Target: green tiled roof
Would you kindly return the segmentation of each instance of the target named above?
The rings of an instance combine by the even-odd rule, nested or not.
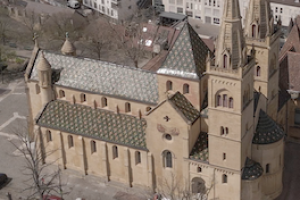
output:
[[[65,101],[56,100],[48,103],[37,121],[38,125],[55,129],[70,133],[93,137],[105,141],[146,149],[146,136],[145,131],[146,127],[146,123],[145,119],[139,119],[135,117],[122,114],[116,114],[113,112],[101,109],[93,109],[90,107],[82,105],[72,104]]]
[[[191,123],[192,123],[197,119],[199,118],[200,114],[200,112],[194,108],[190,101],[186,99],[184,95],[183,96],[180,92],[176,92],[169,100],[175,106],[176,110],[180,111],[185,118]]]
[[[275,121],[274,121],[262,110],[260,110],[259,118],[258,123],[256,128],[256,132],[253,138],[252,143],[257,144],[268,144],[273,143],[278,141],[284,137],[284,133],[282,129],[277,125]]]
[[[190,159],[194,159],[204,161],[208,161],[209,152],[208,151],[208,134],[203,132],[201,132],[190,154]]]
[[[245,165],[245,167],[243,169],[242,176],[242,180],[253,180],[261,176],[263,172],[263,169],[260,164],[248,158],[247,159]]]
[[[173,47],[169,53],[164,63],[157,72],[159,74],[165,74],[169,75],[182,77],[195,79],[199,79],[204,71],[205,73],[206,65],[206,61],[209,49],[194,30],[189,23],[185,22],[185,23],[180,33],[175,42]]]

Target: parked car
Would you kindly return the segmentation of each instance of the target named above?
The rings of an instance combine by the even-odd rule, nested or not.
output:
[[[43,196],[43,200],[65,200],[57,196],[49,194],[50,195],[45,195]]]
[[[79,2],[76,0],[68,0],[67,2],[67,6],[75,9],[80,8],[80,2]]]
[[[2,173],[0,173],[0,188],[5,185],[8,181],[8,178],[6,174]]]

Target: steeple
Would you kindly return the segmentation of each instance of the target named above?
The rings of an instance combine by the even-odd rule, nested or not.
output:
[[[262,39],[266,38],[267,35],[272,35],[274,31],[273,28],[273,17],[271,13],[269,0],[250,0],[249,5],[248,11],[246,16],[245,25],[245,36],[251,38],[258,39]]]
[[[243,35],[241,21],[240,11],[239,4],[239,0],[225,0],[223,16],[222,20],[221,27],[217,42],[216,62],[216,66],[223,68],[234,69],[241,67],[245,63],[246,57],[243,52],[246,50]]]
[[[68,31],[66,34],[66,39],[61,49],[62,54],[65,55],[75,56],[76,54],[76,49],[74,45],[70,42],[68,36]]]

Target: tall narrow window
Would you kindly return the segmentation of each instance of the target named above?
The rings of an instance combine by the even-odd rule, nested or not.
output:
[[[69,148],[75,147],[74,146],[73,136],[69,135],[68,136],[68,144]]]
[[[166,86],[167,91],[173,90],[173,83],[171,81],[167,81]]]
[[[229,99],[229,108],[233,108],[233,98],[231,96]]]
[[[227,107],[227,95],[225,93],[223,96],[223,107]]]
[[[226,53],[223,57],[223,68],[227,68],[227,56]]]
[[[188,84],[184,84],[183,87],[183,94],[189,93],[189,85]]]
[[[225,127],[221,126],[221,129],[220,132],[221,130],[220,134],[223,135],[224,135],[224,128]]]
[[[227,126],[225,129],[226,136],[227,135],[229,134],[229,130]]]
[[[266,164],[265,172],[267,175],[270,171],[270,164]]]
[[[64,90],[60,90],[59,92],[59,96],[60,98],[64,98],[65,96],[65,91]]]
[[[91,143],[91,153],[93,153],[97,152],[96,142],[92,140]]]
[[[256,36],[256,25],[252,25],[252,37],[255,38]]]
[[[107,98],[106,97],[102,97],[101,102],[101,106],[103,107],[107,107],[108,105]]]
[[[223,160],[226,160],[226,153],[223,153]]]
[[[113,159],[119,158],[118,157],[118,147],[117,146],[113,146],[112,151],[113,149]]]
[[[52,135],[50,130],[47,131],[46,139],[47,137],[47,142],[53,141],[52,140]]]
[[[198,173],[201,173],[202,172],[202,168],[200,167],[198,167],[197,170]]]
[[[222,104],[221,96],[219,94],[217,97],[217,106],[221,106]]]
[[[136,165],[141,163],[141,155],[140,151],[136,151],[135,153],[135,157]]]
[[[257,77],[261,76],[261,70],[260,66],[257,66],[256,71],[256,75]]]
[[[126,102],[128,103],[125,103],[125,112],[131,112],[131,107],[130,103]]]
[[[165,156],[164,160],[165,159],[164,163],[165,161],[165,167],[170,168],[172,168],[173,164],[172,166],[172,153],[168,151],[166,151],[164,156]]]
[[[86,94],[81,94],[81,102],[86,102]]]
[[[227,183],[228,181],[227,175],[225,174],[223,174],[222,177],[222,183]]]

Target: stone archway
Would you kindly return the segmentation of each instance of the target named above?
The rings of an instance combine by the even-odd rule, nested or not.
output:
[[[193,178],[191,183],[192,193],[195,194],[199,193],[204,194],[206,193],[206,189],[205,182],[202,178],[198,177],[194,177],[196,178]]]

